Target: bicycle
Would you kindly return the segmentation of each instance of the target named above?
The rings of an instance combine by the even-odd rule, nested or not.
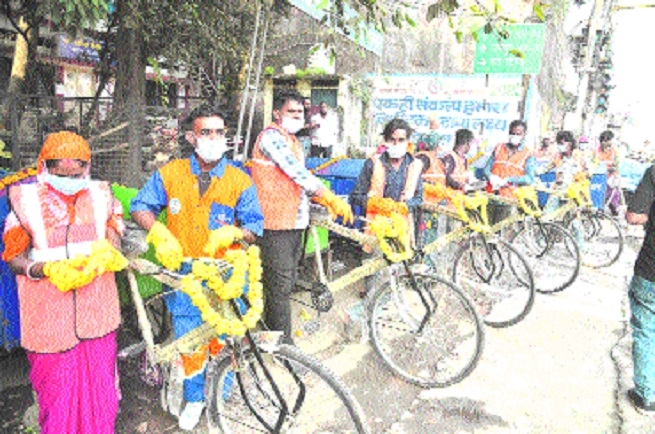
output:
[[[426,202],[422,206],[422,210],[429,213],[445,215],[463,223],[461,227],[437,238],[422,248],[424,263],[436,272],[443,261],[437,256],[448,244],[455,243],[457,247],[450,263],[454,264],[449,274],[452,282],[461,287],[475,302],[483,316],[484,323],[492,327],[501,328],[513,325],[524,319],[530,311],[534,303],[535,293],[535,284],[531,268],[523,256],[511,245],[493,234],[487,220],[487,200],[481,195],[471,196],[455,195],[451,192],[448,196],[460,198],[452,202],[452,207]]]
[[[471,373],[480,359],[484,340],[482,325],[472,304],[459,288],[452,283],[434,274],[420,264],[412,264],[412,259],[393,262],[381,255],[353,269],[334,280],[329,280],[322,263],[316,228],[323,227],[335,234],[364,246],[379,248],[379,241],[374,237],[332,222],[328,216],[314,210],[310,224],[310,236],[316,247],[314,251],[318,282],[299,282],[299,289],[311,292],[313,307],[320,312],[331,309],[334,294],[354,283],[381,272],[388,276],[381,285],[377,285],[364,301],[363,317],[363,337],[370,339],[375,352],[392,372],[410,383],[423,387],[445,387],[461,381]]]
[[[560,225],[551,221],[546,221],[538,204],[537,193],[535,188],[531,186],[523,186],[515,189],[513,198],[496,195],[488,195],[489,199],[514,207],[518,211],[515,215],[496,224],[491,228],[491,232],[499,232],[513,227],[512,234],[509,239],[511,244],[527,259],[534,274],[535,279],[536,291],[542,293],[553,293],[562,291],[572,285],[579,275],[581,260],[578,245],[570,232]]]
[[[277,332],[253,331],[247,330],[243,336],[224,336],[224,345],[218,356],[209,362],[206,379],[207,421],[210,429],[228,433],[257,432],[370,432],[363,411],[349,389],[329,370],[313,357],[302,353],[298,349],[281,343],[282,334]],[[143,299],[139,292],[135,273],[150,276],[172,288],[148,300],[158,299],[180,288],[180,282],[184,275],[167,270],[144,259],[132,259],[127,274],[131,294],[144,341],[120,351],[122,357],[129,357],[143,352],[147,371],[154,383],[166,385],[170,379],[172,364],[183,354],[190,353],[218,335],[208,322],[170,343],[156,343]],[[243,296],[229,301],[230,314],[242,319],[242,306],[247,306],[247,299]],[[224,262],[214,261],[223,274],[230,269]],[[166,393],[162,390],[162,406],[167,410]]]
[[[623,251],[624,241],[623,232],[618,221],[602,210],[594,208],[591,200],[588,180],[573,182],[565,191],[553,189],[539,188],[539,190],[553,195],[566,202],[565,204],[554,211],[543,216],[544,221],[551,222],[560,222],[563,227],[568,229],[574,237],[579,248],[582,264],[591,268],[597,268],[608,267],[617,261]]]

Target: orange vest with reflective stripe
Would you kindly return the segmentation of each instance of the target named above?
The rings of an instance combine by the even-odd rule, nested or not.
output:
[[[608,151],[603,151],[600,146],[597,151],[597,160],[606,164],[608,170],[612,170],[614,168],[614,164],[616,159],[616,149],[612,147],[607,150]]]
[[[419,159],[413,159],[408,168],[407,173],[407,177],[403,191],[401,195],[400,202],[413,198],[421,178],[422,164]],[[373,163],[373,170],[369,192],[369,197],[374,196],[384,198],[384,189],[386,182],[386,170],[378,155],[372,159]],[[407,217],[408,225],[410,232],[412,241],[414,240],[411,213]],[[367,220],[371,220],[376,216],[367,209],[366,216]],[[372,234],[367,225],[366,234]]]
[[[492,166],[491,173],[500,177],[505,178],[525,175],[525,169],[526,163],[531,154],[528,150],[524,149],[516,152],[514,154],[510,155],[508,147],[504,144],[498,144],[494,151],[494,162]],[[501,196],[512,196],[513,187],[502,187],[499,192]]]
[[[466,159],[453,151],[449,151],[447,154],[452,156],[455,163],[455,167],[451,175],[454,180],[462,184],[466,184],[468,180],[468,174],[466,162]]]
[[[418,153],[417,152],[416,156],[424,155],[429,159],[430,165],[428,169],[422,174],[422,180],[433,184],[446,185],[446,179],[442,161],[436,156],[436,152],[432,151],[422,151]]]
[[[284,129],[276,124],[270,124],[258,137],[252,154],[252,176],[257,188],[257,192],[264,218],[264,228],[268,230],[285,230],[294,229],[301,202],[303,191],[296,183],[268,158],[264,156],[260,150],[260,141],[267,130],[274,129],[282,134],[295,157],[303,166],[305,160],[302,146],[296,137],[287,133]]]
[[[525,169],[526,163],[531,154],[528,150],[524,149],[516,152],[510,156],[509,150],[505,144],[499,144],[494,151],[494,162],[492,166],[491,173],[500,177],[505,178],[525,175]]]
[[[210,186],[201,198],[197,176],[193,174],[190,159],[180,159],[168,163],[159,170],[168,199],[167,210],[167,226],[180,242],[185,256],[199,257],[204,255],[203,249],[209,237],[210,229],[215,229],[224,225],[237,224],[235,210],[239,199],[244,191],[253,185],[252,179],[240,169],[227,163],[222,178],[212,176]],[[218,220],[210,223],[210,215],[213,207],[220,206],[220,211],[214,218]]]
[[[20,306],[21,345],[28,350],[40,353],[59,353],[73,348],[83,339],[99,338],[116,330],[120,323],[120,308],[114,273],[106,273],[97,277],[88,285],[65,293],[60,291],[46,278],[34,282],[23,275],[16,276]],[[54,193],[43,183],[25,184],[11,188],[9,193],[13,212],[32,239],[31,249],[28,253],[29,258],[38,262],[55,261],[74,257],[79,254],[90,254],[92,242],[106,238],[106,225],[112,214],[115,200],[107,183],[92,180],[87,190],[80,193],[72,206],[72,223],[67,215],[53,215],[52,208],[46,204]]]

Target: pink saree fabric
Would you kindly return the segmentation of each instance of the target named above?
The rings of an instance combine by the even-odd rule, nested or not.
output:
[[[72,349],[65,352],[47,354],[27,352],[31,368],[30,378],[37,397],[40,409],[39,420],[42,434],[113,434],[118,407],[119,393],[117,385],[116,348],[116,331],[103,337],[82,341]]]

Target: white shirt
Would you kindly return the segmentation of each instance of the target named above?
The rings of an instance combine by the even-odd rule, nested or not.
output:
[[[338,141],[339,123],[336,113],[328,111],[324,118],[320,112],[311,117],[311,122],[320,125],[312,130],[312,145],[326,147],[336,145]]]

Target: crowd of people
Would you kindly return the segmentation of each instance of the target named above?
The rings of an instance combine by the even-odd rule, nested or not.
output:
[[[183,274],[191,272],[186,258],[202,257],[212,232],[231,225],[240,228],[245,241],[261,246],[265,303],[263,322],[269,329],[283,332],[286,343],[294,344],[290,298],[303,245],[303,232],[309,225],[310,202],[318,203],[346,224],[353,222],[352,206],[360,206],[370,220],[373,202],[388,199],[411,222],[423,201],[423,182],[465,192],[476,179],[468,163],[479,151],[472,130],[457,130],[450,152],[438,140],[422,145],[415,154],[409,140],[414,131],[404,119],[391,119],[382,132],[384,148],[365,162],[348,202],[336,195],[305,167],[306,155],[329,157],[336,140],[335,115],[324,102],[317,113],[309,115],[310,101],[294,91],[277,94],[273,104],[273,121],[257,136],[249,169],[227,158],[225,114],[205,105],[191,112],[186,139],[194,148],[191,156],[170,162],[153,173],[131,203],[131,218],[146,230],[163,266]],[[30,378],[39,403],[42,433],[80,432],[113,433],[119,398],[116,358],[116,331],[120,325],[119,301],[114,276],[107,266],[100,267],[92,278],[66,290],[56,285],[54,269],[79,255],[94,255],[96,243],[106,239],[113,249],[120,249],[120,238],[124,228],[122,210],[105,182],[90,181],[91,152],[85,139],[74,133],[64,132],[49,135],[39,155],[37,183],[18,185],[10,190],[11,213],[5,226],[3,259],[17,276],[21,315],[22,342],[31,365]],[[525,144],[526,123],[518,119],[510,123],[507,140],[495,146],[478,177],[502,195],[509,195],[514,186],[533,184],[538,173],[554,169],[558,183],[565,184],[591,173],[593,163],[603,163],[610,176],[617,173],[617,154],[612,146],[613,134],[608,130],[599,136],[600,147],[590,150],[587,140],[576,140],[570,131],[557,132],[554,143],[547,137],[533,153]],[[635,389],[630,396],[638,407],[655,410],[655,375],[653,359],[653,262],[654,210],[648,205],[629,209],[631,222],[648,223],[647,238],[637,264],[631,291],[635,332]],[[198,423],[204,408],[204,373],[201,365],[184,383],[185,406],[179,417],[180,428],[191,431]],[[184,292],[172,292],[164,298],[172,315],[175,337],[181,337],[203,323],[200,312]],[[165,211],[166,223],[159,222],[156,216]],[[371,280],[367,280],[363,297],[371,287]],[[499,209],[492,218],[499,220],[503,211]]]

